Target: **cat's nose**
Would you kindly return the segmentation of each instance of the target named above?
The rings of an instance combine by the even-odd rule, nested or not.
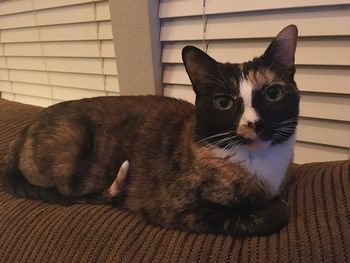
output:
[[[257,132],[256,134],[255,129],[256,125],[255,122],[247,121],[249,122],[244,123],[239,125],[237,130],[237,134],[240,135],[245,138],[249,139],[253,139],[254,140],[257,136]]]
[[[256,128],[256,124],[253,122],[248,121],[245,125],[246,126],[251,129],[255,129]]]

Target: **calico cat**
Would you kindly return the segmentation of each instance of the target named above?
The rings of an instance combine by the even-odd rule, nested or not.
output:
[[[297,38],[297,29],[293,24],[282,30],[271,43],[263,55],[243,64],[219,63],[202,51],[192,46],[185,47],[182,52],[183,61],[196,95],[195,106],[185,101],[160,96],[100,97],[59,103],[41,111],[37,119],[25,129],[5,159],[1,174],[4,187],[6,191],[20,197],[58,203],[90,202],[117,205],[135,212],[153,224],[196,232],[233,234],[243,236],[269,234],[278,230],[288,222],[288,206],[279,196],[281,186],[292,157],[299,107],[299,95],[294,79],[294,60]]]

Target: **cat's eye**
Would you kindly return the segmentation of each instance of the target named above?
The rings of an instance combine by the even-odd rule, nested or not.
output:
[[[283,99],[284,97],[284,90],[281,86],[277,85],[273,85],[275,86],[269,86],[265,88],[263,93],[264,95],[264,99],[269,102],[277,102]]]
[[[223,111],[228,110],[233,107],[234,104],[233,99],[231,96],[227,95],[219,95],[215,97],[213,103],[214,101],[214,106],[219,110]]]

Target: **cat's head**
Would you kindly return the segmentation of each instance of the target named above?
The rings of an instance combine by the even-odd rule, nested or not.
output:
[[[295,67],[294,60],[298,33],[296,26],[290,25],[282,30],[270,44],[264,54],[244,63],[219,63],[204,52],[192,46],[185,47],[182,52],[182,57],[194,90],[196,94],[196,128],[198,139],[209,142],[217,146],[229,148],[238,144],[253,148],[263,148],[273,144],[277,144],[285,142],[295,134],[299,109],[299,93],[294,80]]]

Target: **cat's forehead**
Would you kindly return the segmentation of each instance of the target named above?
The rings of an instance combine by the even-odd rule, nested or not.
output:
[[[278,84],[282,85],[285,83],[280,79],[271,71],[269,69],[263,68],[264,69],[246,71],[248,72],[242,74],[242,80],[243,78],[248,81],[249,81],[254,89],[260,89],[269,85],[274,84]]]
[[[268,86],[272,84],[277,84],[284,85],[286,82],[279,74],[269,67],[262,64],[250,61],[251,62],[247,62],[239,64],[233,64],[229,63],[221,64],[221,70],[225,77],[230,83],[230,86],[239,89],[240,84],[243,80],[249,82],[251,86],[255,89],[260,89],[264,87]]]
[[[284,85],[285,83],[281,77],[270,67],[265,66],[265,65],[252,62],[246,62],[248,63],[243,63],[239,65],[239,67],[241,71],[241,81],[246,80],[251,83],[252,87],[255,89],[260,89],[269,85],[273,84],[277,84]]]

